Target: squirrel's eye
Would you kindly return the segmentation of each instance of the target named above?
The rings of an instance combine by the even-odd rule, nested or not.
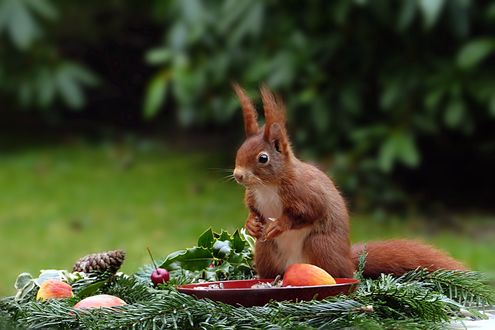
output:
[[[268,154],[264,153],[260,153],[258,156],[258,162],[262,164],[264,164],[268,162],[269,158]]]

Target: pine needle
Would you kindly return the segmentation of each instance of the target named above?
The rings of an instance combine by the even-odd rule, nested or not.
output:
[[[416,270],[398,278],[385,274],[376,280],[364,279],[356,292],[349,296],[330,297],[322,301],[296,302],[273,302],[264,306],[246,308],[227,305],[182,294],[171,288],[156,289],[132,276],[118,276],[107,279],[104,285],[98,288],[97,292],[115,295],[127,301],[128,305],[112,308],[104,308],[87,311],[74,310],[73,305],[77,299],[51,300],[42,303],[33,300],[17,302],[12,298],[0,299],[0,325],[8,324],[7,328],[17,327],[34,329],[41,328],[121,329],[185,329],[189,328],[206,329],[309,329],[332,328],[395,329],[441,329],[454,317],[462,315],[463,310],[474,303],[481,307],[493,302],[493,291],[482,283],[480,275],[471,272],[439,271],[430,273],[424,270]]]
[[[429,272],[424,269],[417,269],[406,274],[398,279],[402,282],[409,282],[416,281],[432,285],[435,291],[441,293],[467,307],[478,307],[495,305],[495,293],[492,288],[484,283],[485,279],[481,273],[469,271],[449,270],[438,270],[433,272]]]

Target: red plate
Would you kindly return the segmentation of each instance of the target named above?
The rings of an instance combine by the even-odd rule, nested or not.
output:
[[[311,286],[289,287],[259,288],[254,289],[250,286],[260,283],[270,283],[274,280],[268,279],[240,280],[229,281],[211,282],[184,285],[177,288],[179,292],[191,295],[201,299],[205,298],[233,305],[241,305],[246,307],[253,306],[261,306],[272,300],[281,301],[291,301],[310,300],[314,299],[321,300],[327,297],[342,294],[349,294],[355,290],[359,281],[351,278],[335,278],[337,284],[331,285]],[[223,284],[223,289],[212,289],[207,287],[213,284],[219,284]],[[205,287],[208,289],[194,289],[198,287]]]

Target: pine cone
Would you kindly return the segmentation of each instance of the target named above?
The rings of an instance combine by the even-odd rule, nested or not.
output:
[[[73,268],[73,272],[83,272],[87,273],[94,272],[104,272],[106,271],[114,273],[120,268],[125,258],[125,252],[121,250],[115,250],[113,251],[109,251],[87,255],[81,258],[74,264]]]

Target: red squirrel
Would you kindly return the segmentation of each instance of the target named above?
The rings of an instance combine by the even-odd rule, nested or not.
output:
[[[271,278],[283,273],[287,266],[293,263],[308,263],[319,266],[335,277],[352,277],[357,265],[359,256],[365,248],[367,255],[363,276],[376,277],[383,273],[390,273],[398,276],[417,267],[424,267],[431,270],[442,269],[465,269],[463,265],[434,248],[419,242],[408,240],[395,240],[358,244],[351,247],[349,236],[349,216],[345,201],[331,179],[317,168],[296,158],[292,150],[286,128],[285,108],[282,102],[266,87],[260,88],[264,111],[265,121],[263,128],[258,125],[256,109],[250,99],[242,88],[234,84],[234,90],[240,101],[242,109],[246,139],[238,150],[233,175],[236,181],[245,187],[245,203],[249,212],[245,225],[248,233],[256,238],[254,259],[256,270],[261,278]]]

